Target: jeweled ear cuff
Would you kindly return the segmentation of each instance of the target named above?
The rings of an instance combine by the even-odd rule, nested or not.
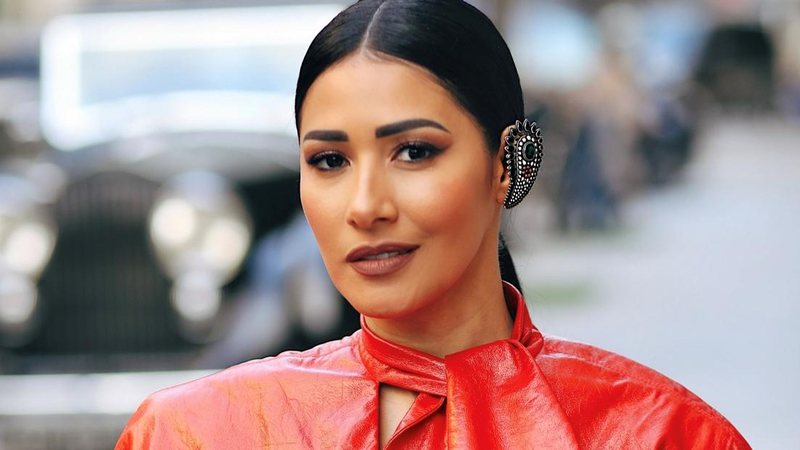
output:
[[[504,200],[504,206],[509,209],[521,202],[530,191],[536,179],[543,158],[543,147],[541,130],[536,124],[525,119],[524,122],[516,121],[515,125],[511,126],[505,140],[505,158],[510,180],[509,187]]]

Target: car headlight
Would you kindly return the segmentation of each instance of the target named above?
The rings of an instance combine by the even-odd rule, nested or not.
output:
[[[35,188],[25,179],[9,176],[0,176],[0,339],[3,345],[16,345],[23,342],[31,330],[38,301],[36,282],[52,256],[56,238],[55,227],[48,218],[37,199]]]
[[[36,280],[44,269],[52,254],[56,239],[55,228],[33,196],[26,187],[27,181],[10,177],[0,177],[0,271],[6,271],[20,274]]]
[[[37,305],[37,292],[36,288],[27,277],[16,274],[6,274],[0,275],[0,325],[7,329],[15,329],[23,327],[32,317]]]
[[[16,223],[5,237],[1,253],[7,267],[15,272],[27,275],[35,278],[40,274],[50,257],[54,246],[54,234],[45,224],[27,220]]]
[[[176,249],[186,245],[191,240],[197,229],[197,216],[196,211],[191,203],[182,198],[177,197],[169,198],[169,197],[162,200],[155,209],[151,221],[151,234],[156,245],[162,246],[166,249]]]
[[[160,262],[169,276],[175,279],[188,272],[201,271],[211,273],[221,285],[230,280],[237,272],[247,253],[251,240],[251,223],[244,205],[224,178],[205,172],[193,172],[180,175],[167,183],[155,203],[149,222],[150,237]]]
[[[237,273],[247,254],[252,238],[252,227],[249,216],[242,202],[224,178],[208,172],[193,172],[180,175],[169,181],[157,199],[150,217],[149,227],[150,237],[157,257],[165,271],[173,280],[172,304],[183,320],[193,323],[205,323],[213,319],[218,310],[221,297],[220,288]]]
[[[221,293],[215,279],[201,272],[192,272],[183,275],[176,280],[171,298],[171,303],[180,316],[192,324],[205,324],[214,318],[219,310],[221,302]]]

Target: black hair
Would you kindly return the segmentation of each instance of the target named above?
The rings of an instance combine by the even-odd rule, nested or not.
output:
[[[313,83],[324,71],[354,53],[363,51],[378,58],[394,58],[411,63],[428,71],[453,96],[456,101],[475,121],[482,130],[487,150],[492,154],[499,148],[501,136],[505,128],[524,116],[523,96],[519,76],[508,46],[490,19],[473,6],[461,0],[361,0],[342,11],[314,38],[302,62],[295,97],[295,121],[299,132],[302,106],[307,93]],[[504,242],[500,239],[500,262],[502,278],[520,288],[519,281]]]

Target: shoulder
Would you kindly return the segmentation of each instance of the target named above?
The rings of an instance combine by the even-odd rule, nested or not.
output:
[[[537,357],[537,361],[544,370],[550,369],[555,372],[550,375],[556,375],[556,380],[568,380],[573,383],[582,380],[590,381],[599,384],[627,382],[679,395],[691,394],[681,385],[656,371],[632,360],[610,351],[587,344],[549,335],[544,335],[544,345],[542,351]]]
[[[697,396],[675,381],[648,367],[612,352],[589,345],[551,336],[544,336],[544,345],[536,360],[579,435],[590,432],[595,440],[600,436],[619,447],[654,446],[661,448],[750,448],[734,427],[719,413]]]
[[[315,404],[315,399],[323,399],[332,405],[347,394],[341,386],[351,386],[355,389],[362,389],[369,381],[357,350],[358,333],[343,339],[326,343],[308,350],[284,352],[276,356],[246,362],[205,377],[158,391],[147,398],[130,419],[117,444],[117,449],[140,448],[195,448],[194,440],[208,445],[213,442],[224,448],[231,447],[232,442],[218,441],[228,435],[264,437],[265,433],[274,439],[276,434],[272,427],[278,420],[285,424],[293,421],[308,422],[307,412],[312,407],[325,407]],[[233,447],[259,445],[260,443],[246,443],[237,441]]]
[[[265,391],[288,388],[288,384],[306,383],[310,381],[323,382],[327,380],[351,377],[361,377],[365,372],[356,347],[357,333],[342,339],[325,343],[304,351],[287,351],[274,356],[253,360],[236,365],[205,377],[159,391],[151,396],[152,400],[167,403],[180,400],[199,399],[221,395],[226,397],[254,389]]]

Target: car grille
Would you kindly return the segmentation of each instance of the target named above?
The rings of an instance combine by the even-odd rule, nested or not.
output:
[[[24,350],[28,354],[106,353],[180,350],[188,345],[179,338],[174,315],[168,303],[169,280],[160,272],[150,248],[147,233],[147,217],[158,190],[158,184],[125,172],[109,172],[91,175],[69,185],[56,205],[53,213],[58,225],[58,238],[54,254],[40,282],[41,320],[36,336]]]

